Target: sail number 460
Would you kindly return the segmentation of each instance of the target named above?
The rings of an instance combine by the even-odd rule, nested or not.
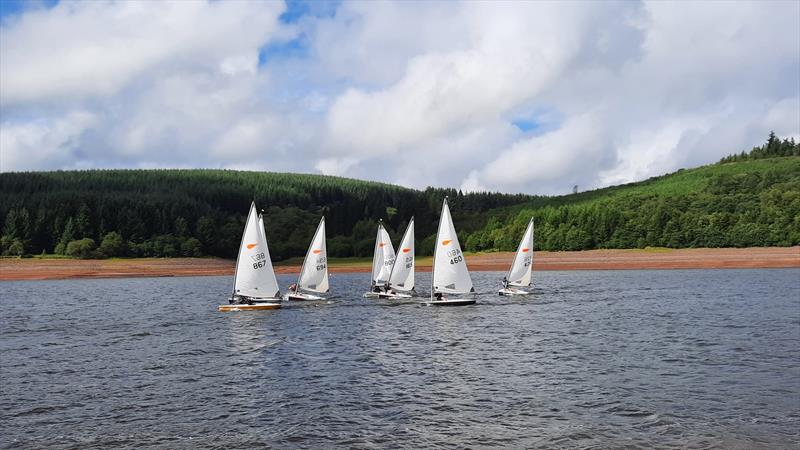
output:
[[[460,251],[461,250],[456,249],[448,252],[447,251],[447,256],[451,258],[450,260],[450,264],[455,264],[459,263],[463,261],[463,256]]]

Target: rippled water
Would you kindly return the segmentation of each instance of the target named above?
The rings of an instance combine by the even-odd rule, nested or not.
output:
[[[220,313],[215,309],[229,291],[230,277],[12,282],[1,283],[0,347],[2,362],[0,445],[13,448],[203,447],[246,448],[262,445],[284,448],[376,447],[435,448],[492,447],[641,448],[797,448],[800,437],[800,270],[696,270],[692,271],[601,271],[536,273],[537,293],[528,299],[505,299],[494,295],[500,273],[473,273],[480,304],[468,307],[436,308],[361,299],[368,274],[334,275],[331,281],[335,296],[329,304],[293,305],[277,311]],[[417,274],[420,286],[428,285],[428,274]],[[293,279],[281,276],[284,287]]]

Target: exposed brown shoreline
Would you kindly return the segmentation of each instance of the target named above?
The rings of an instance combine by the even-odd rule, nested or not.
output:
[[[694,249],[598,250],[574,252],[535,252],[534,270],[617,270],[640,269],[731,269],[754,268],[800,268],[800,246],[776,248],[754,248]],[[28,259],[0,259],[0,281],[94,278],[233,275],[234,261],[212,258],[162,258],[95,260],[45,259],[32,258]],[[514,253],[504,252],[467,255],[467,261],[471,271],[506,271]],[[330,267],[331,273],[368,272],[370,268],[369,262],[344,261],[331,261]],[[431,257],[418,258],[417,271],[430,271]],[[299,266],[278,266],[275,270],[279,273],[298,273]]]

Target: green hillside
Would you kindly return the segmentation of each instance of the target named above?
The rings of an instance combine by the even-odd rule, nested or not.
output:
[[[491,210],[486,214],[491,217],[485,227],[466,236],[466,247],[471,250],[513,250],[529,219],[534,216],[536,234],[535,247],[540,250],[576,250],[600,248],[639,248],[654,246],[678,248],[707,247],[787,246],[800,244],[800,157],[791,156],[723,163],[681,171],[640,182],[560,197],[538,198],[513,206]]]
[[[800,145],[771,136],[765,145],[725,158],[718,164],[685,170],[635,183],[556,197],[483,193],[463,194],[455,190],[429,188],[422,191],[381,183],[315,175],[208,170],[112,170],[0,173],[0,217],[4,224],[0,238],[0,254],[9,255],[56,253],[82,257],[135,256],[234,256],[239,243],[245,215],[252,200],[265,210],[266,230],[274,260],[303,256],[320,216],[326,216],[329,255],[336,257],[372,256],[376,220],[382,219],[393,238],[398,241],[412,215],[416,217],[418,254],[430,254],[442,198],[449,195],[452,211],[465,251],[513,250],[530,217],[536,218],[536,249],[563,250],[657,246],[672,247],[779,246],[800,245]]]

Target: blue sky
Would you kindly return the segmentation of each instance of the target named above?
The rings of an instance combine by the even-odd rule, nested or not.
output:
[[[141,1],[27,2],[0,1],[0,165],[2,171],[129,167],[204,167],[334,174],[423,188],[428,185],[545,194],[568,192],[575,183],[587,188],[637,180],[676,169],[708,163],[762,142],[770,131],[800,139],[800,33],[796,26],[800,3],[731,1],[694,3],[637,1],[605,2],[363,2]]]

